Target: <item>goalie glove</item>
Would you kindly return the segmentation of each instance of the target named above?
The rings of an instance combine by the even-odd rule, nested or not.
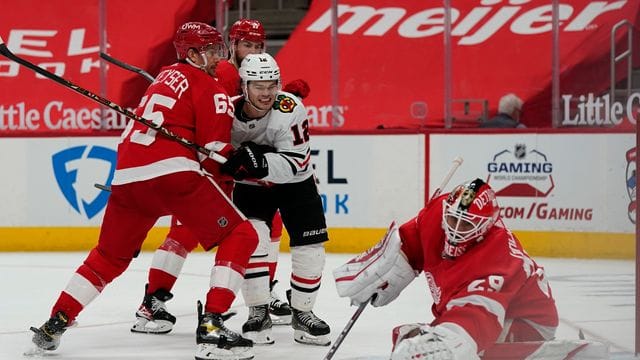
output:
[[[245,142],[236,150],[232,154],[228,159],[226,163],[222,165],[221,170],[222,173],[232,176],[236,180],[244,180],[249,178],[260,179],[268,175],[268,162],[264,155],[266,152],[270,152],[276,149],[269,146],[256,144],[252,142]]]
[[[373,247],[333,271],[338,294],[342,297],[349,297],[352,304],[360,304],[369,300],[375,295],[371,305],[377,307],[385,305],[397,298],[403,289],[417,276],[418,272],[413,269],[401,249],[401,242],[397,225],[393,222],[382,240]]]
[[[401,326],[394,329],[394,348],[391,355],[391,360],[410,360],[414,359],[435,360],[479,360],[477,353],[477,346],[475,342],[462,327],[453,323],[443,323],[433,327],[428,325],[416,324],[410,324]]]

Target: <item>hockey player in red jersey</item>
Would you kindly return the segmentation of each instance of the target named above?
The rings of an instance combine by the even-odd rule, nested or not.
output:
[[[172,139],[165,137],[135,121],[130,121],[123,133],[118,148],[117,165],[97,245],[75,273],[53,307],[50,319],[34,331],[33,342],[42,350],[56,350],[60,337],[80,313],[111,281],[122,273],[139,251],[147,233],[161,216],[172,215],[193,233],[205,250],[217,248],[205,305],[198,304],[198,319],[196,359],[252,358],[252,342],[225,327],[221,314],[228,310],[241,286],[249,258],[258,242],[256,230],[225,194],[216,180],[225,178],[220,172],[220,165],[211,158],[202,156]],[[226,55],[226,47],[219,32],[207,24],[193,22],[180,25],[174,39],[178,62],[162,69],[142,98],[136,114],[153,121],[180,136],[224,156],[228,156],[232,150],[230,139],[234,107],[229,97],[213,77],[217,63]],[[162,303],[154,302],[149,307],[158,307]]]
[[[154,255],[150,270],[143,300],[136,314],[136,321],[130,330],[137,333],[164,334],[171,331],[176,319],[168,310],[165,303],[173,297],[171,291],[179,275],[188,254],[195,249],[198,244],[196,237],[173,218],[170,230],[164,241]],[[262,25],[258,20],[241,19],[234,23],[229,32],[229,41],[231,48],[231,56],[229,60],[221,60],[216,68],[215,73],[220,83],[232,98],[242,94],[240,86],[241,81],[238,71],[239,64],[248,54],[258,54],[264,52],[266,35]],[[270,225],[270,234],[271,240],[269,254],[266,260],[269,268],[270,288],[270,313],[274,324],[279,325],[290,324],[292,313],[289,304],[278,297],[274,289],[276,282],[275,275],[278,258],[280,240],[283,226],[279,212],[276,213]],[[309,92],[308,84],[301,79],[288,84],[292,91],[297,91],[296,95],[306,96]],[[230,197],[233,187],[233,183],[224,182],[220,184]]]
[[[246,55],[264,53],[266,36],[263,25],[257,20],[249,19],[240,19],[231,26],[229,33],[230,59],[221,61],[216,71],[216,75],[223,86],[231,96],[241,95],[240,84],[241,80],[238,74],[238,69],[242,61]]]
[[[430,324],[409,324],[396,327],[393,331],[393,347],[391,360],[418,359],[478,359],[480,353],[496,343],[552,340],[558,325],[558,317],[554,300],[543,270],[525,251],[515,236],[507,229],[499,216],[499,209],[494,191],[480,178],[457,187],[450,193],[435,198],[412,219],[398,228],[393,223],[383,240],[369,251],[333,271],[340,296],[350,297],[353,303],[363,303],[375,295],[372,305],[383,306],[396,298],[400,293],[419,273],[424,272],[433,300],[432,312],[435,318]]]

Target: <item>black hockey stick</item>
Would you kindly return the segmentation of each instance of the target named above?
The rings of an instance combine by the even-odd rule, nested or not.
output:
[[[137,67],[123,62],[110,56],[104,52],[100,52],[100,57],[105,60],[122,68],[136,73],[142,76],[150,82],[154,82],[155,78],[147,72]]]
[[[111,187],[110,186],[97,183],[95,183],[94,186],[95,187],[101,190],[107,191],[109,192],[111,191]]]
[[[137,115],[125,108],[88,90],[81,87],[30,62],[12,53],[8,48],[0,36],[0,54],[34,71],[39,74],[56,82],[90,99],[114,110],[119,113],[152,129],[157,131],[164,136],[177,142],[184,146],[207,156],[220,163],[225,163],[227,159],[223,156],[191,141],[180,136],[163,127]]]
[[[353,326],[356,321],[369,303],[373,302],[377,294],[374,294],[370,299],[360,304],[337,338],[327,354],[322,360],[328,360],[332,359],[335,353]],[[463,162],[463,158],[459,156],[453,160],[453,163],[448,173],[446,174],[438,188],[435,189],[428,202],[429,203],[442,193],[442,191],[449,181],[457,169]]]

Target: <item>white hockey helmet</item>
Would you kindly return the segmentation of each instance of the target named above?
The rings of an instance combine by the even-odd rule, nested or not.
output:
[[[239,69],[239,75],[245,85],[250,81],[277,81],[280,85],[280,70],[278,65],[273,57],[267,53],[262,53],[260,54],[248,54],[243,60]]]
[[[495,193],[490,186],[479,178],[456,187],[443,202],[443,213],[442,224],[445,234],[445,240],[443,256],[449,258],[454,258],[464,253],[469,245],[481,241],[486,233],[499,218],[499,208]]]

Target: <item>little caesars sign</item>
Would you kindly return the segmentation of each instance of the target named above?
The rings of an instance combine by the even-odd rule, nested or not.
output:
[[[609,94],[598,97],[591,93],[584,95],[575,96],[570,94],[562,95],[563,109],[562,126],[615,126],[620,125],[626,118],[631,124],[635,125],[640,115],[640,93],[634,92],[626,99],[626,102],[612,101]]]

